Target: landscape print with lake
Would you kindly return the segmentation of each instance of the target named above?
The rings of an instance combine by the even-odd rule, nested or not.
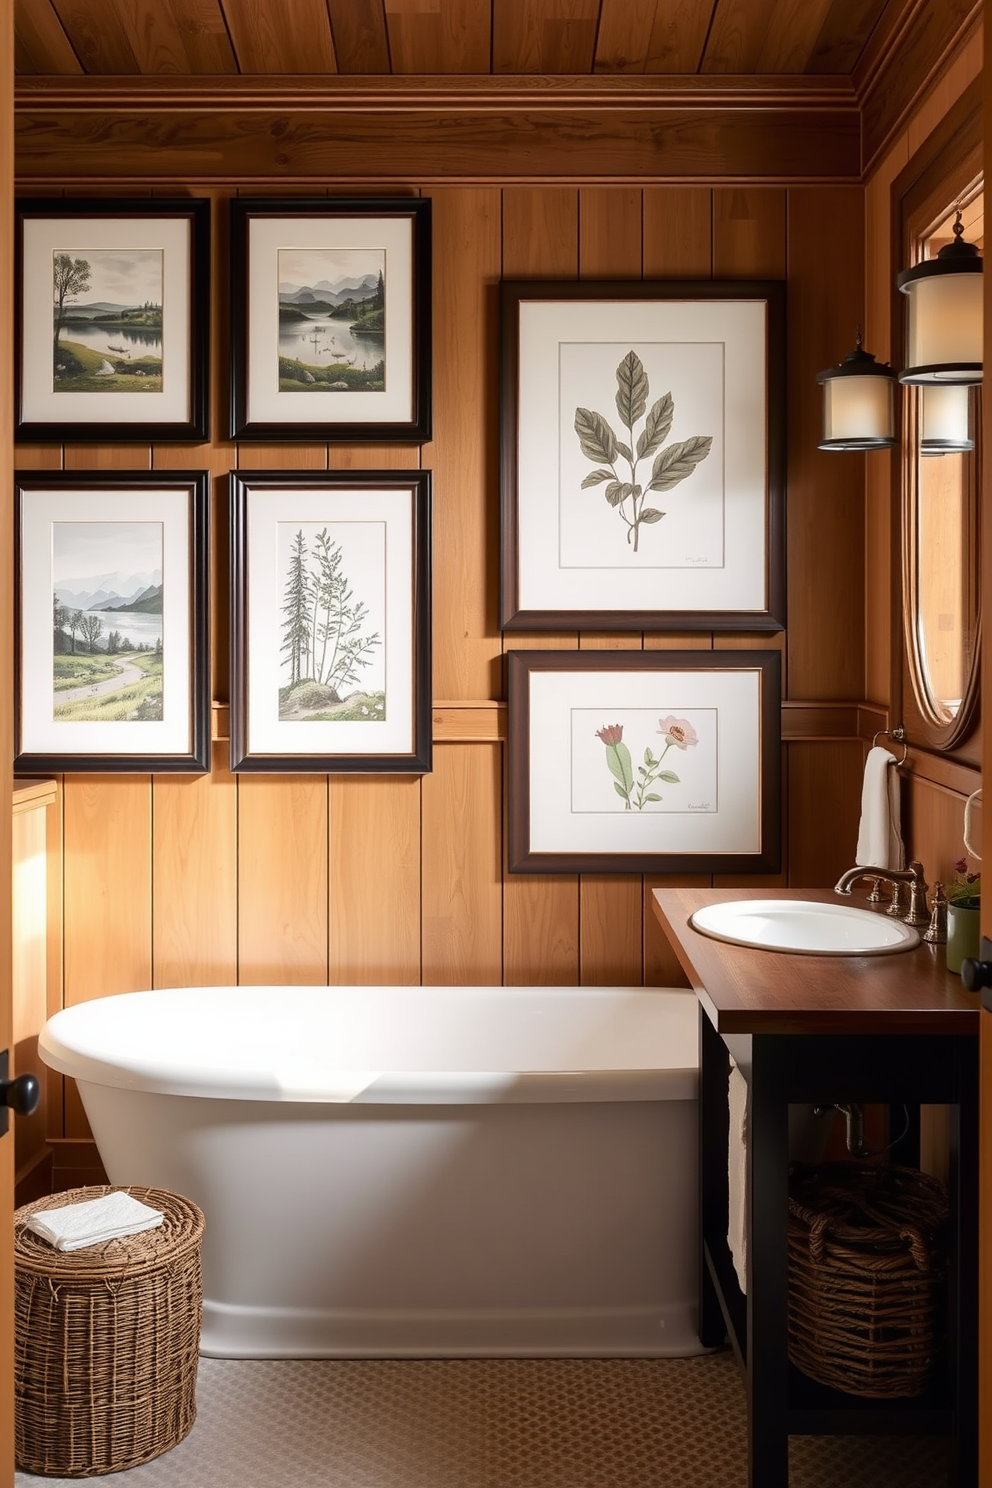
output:
[[[54,522],[52,531],[53,637],[53,722],[139,722],[163,720],[163,523],[156,521],[134,522]]]
[[[382,392],[385,388],[386,253],[383,248],[278,249],[277,258],[279,309],[279,392]]]
[[[53,390],[57,392],[162,392],[163,328],[162,318],[164,254],[161,248],[83,249],[56,248],[52,262],[53,336]]]

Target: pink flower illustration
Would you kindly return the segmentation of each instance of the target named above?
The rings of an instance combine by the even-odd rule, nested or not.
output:
[[[621,742],[623,734],[623,726],[618,724],[613,725],[606,725],[600,730],[596,731],[596,736],[600,738],[603,743],[608,746],[614,746]]]
[[[697,745],[698,739],[697,732],[688,720],[678,718],[673,715],[669,715],[664,719],[659,721],[659,727],[658,732],[666,736],[666,748],[674,745],[684,752],[689,746]]]

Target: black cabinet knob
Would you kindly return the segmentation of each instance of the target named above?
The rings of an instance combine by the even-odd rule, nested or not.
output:
[[[0,1106],[8,1107],[20,1116],[29,1116],[37,1109],[40,1098],[40,1085],[36,1075],[25,1073],[11,1080],[0,1080]]]
[[[967,958],[961,964],[961,982],[968,991],[978,992],[985,988],[992,988],[992,962],[973,958]]]

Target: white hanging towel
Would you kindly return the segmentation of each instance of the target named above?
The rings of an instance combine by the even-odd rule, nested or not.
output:
[[[855,862],[859,866],[900,870],[904,867],[905,857],[900,827],[900,783],[894,756],[882,746],[874,746],[868,752],[864,772],[860,826]]]
[[[39,1235],[61,1251],[73,1251],[114,1238],[121,1238],[153,1228],[161,1224],[164,1218],[162,1212],[142,1203],[125,1192],[114,1192],[96,1199],[38,1212],[26,1222],[26,1227]]]
[[[728,1144],[728,1244],[741,1291],[746,1295],[748,1282],[748,1236],[749,1216],[748,1193],[748,1087],[745,1078],[731,1057],[728,1092],[729,1121]]]

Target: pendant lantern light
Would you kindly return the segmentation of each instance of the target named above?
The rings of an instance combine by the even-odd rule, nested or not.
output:
[[[823,388],[823,436],[818,447],[823,450],[859,451],[891,448],[896,445],[894,395],[896,372],[887,364],[878,364],[873,354],[864,351],[859,326],[854,350],[847,354],[842,362],[819,373],[816,380]]]
[[[933,456],[974,450],[974,443],[970,427],[971,403],[970,388],[966,385],[954,384],[931,384],[921,388],[920,430],[920,455]]]
[[[941,248],[935,258],[928,259],[899,274],[896,285],[908,300],[906,367],[898,376],[901,383],[915,385],[946,384],[969,385],[981,382],[983,350],[983,261],[977,246],[964,241],[960,209],[953,226],[954,240]]]

